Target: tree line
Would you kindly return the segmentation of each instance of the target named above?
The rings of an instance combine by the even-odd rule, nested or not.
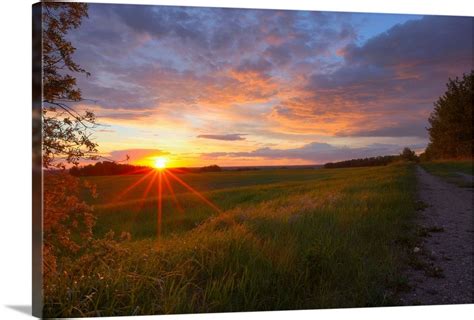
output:
[[[416,162],[420,160],[419,159],[415,152],[406,146],[399,155],[391,155],[371,157],[355,159],[348,160],[337,162],[332,162],[324,164],[324,168],[338,168],[359,167],[384,166],[394,162],[401,161],[412,161]]]
[[[96,162],[98,163],[82,166],[75,166],[70,168],[69,171],[70,174],[77,177],[82,176],[97,176],[118,175],[137,174],[141,174],[149,172],[152,168],[144,166],[140,166],[128,164],[120,164],[115,162],[109,161]]]
[[[69,174],[76,177],[91,176],[101,176],[120,175],[143,174],[155,169],[147,166],[143,166],[128,164],[122,164],[112,161],[103,161],[83,166],[74,166],[69,169]],[[181,173],[194,173],[217,172],[222,171],[222,168],[216,165],[211,165],[198,168],[169,168],[168,170],[178,174]]]
[[[388,156],[380,156],[364,158],[354,159],[337,162],[332,162],[324,164],[324,168],[339,168],[358,167],[379,166],[383,166],[389,164],[399,157],[390,155]]]

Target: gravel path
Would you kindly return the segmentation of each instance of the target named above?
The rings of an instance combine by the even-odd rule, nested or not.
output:
[[[413,248],[413,254],[416,262],[411,266],[408,275],[409,284],[413,289],[401,296],[401,303],[405,305],[420,304],[424,305],[435,304],[451,304],[474,303],[473,284],[474,229],[473,196],[472,189],[458,187],[430,174],[418,166],[417,171],[419,200],[427,206],[419,213],[418,222],[420,228],[421,246]]]

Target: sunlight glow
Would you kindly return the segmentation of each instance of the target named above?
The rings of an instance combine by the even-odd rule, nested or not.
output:
[[[163,157],[159,157],[154,160],[154,167],[158,169],[162,169],[166,168],[167,160],[167,159]]]
[[[179,213],[185,214],[185,210],[179,202],[172,184],[175,183],[184,187],[210,207],[220,213],[223,211],[198,191],[184,181],[170,170],[165,170],[167,159],[161,157],[154,160],[154,166],[159,170],[151,170],[146,174],[145,174],[122,191],[115,199],[113,203],[117,204],[120,199],[140,185],[146,185],[145,189],[139,198],[135,209],[137,213],[141,210],[147,201],[148,195],[152,188],[155,187],[156,192],[157,218],[157,238],[160,239],[162,232],[163,206],[163,201],[172,201],[177,209]],[[182,173],[184,172],[178,169],[173,169],[178,173]],[[125,204],[130,203],[130,201],[124,201],[120,204]],[[167,190],[167,194],[163,197],[166,190]]]

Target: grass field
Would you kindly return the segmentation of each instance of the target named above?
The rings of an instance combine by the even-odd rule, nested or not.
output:
[[[467,178],[468,177],[473,175],[473,164],[472,160],[439,160],[441,161],[425,162],[420,163],[424,169],[433,174],[441,177],[451,182],[463,187],[473,187],[472,178],[470,182]]]
[[[204,174],[185,174],[178,176],[221,209],[220,214],[201,199],[176,183],[172,185],[183,212],[174,207],[172,195],[168,192],[163,195],[162,237],[157,241],[157,193],[152,192],[142,199],[148,185],[146,181],[117,200],[117,196],[142,176],[115,176],[87,178],[97,185],[98,197],[87,201],[95,204],[97,217],[96,236],[104,239],[96,241],[90,251],[77,257],[63,257],[58,265],[64,272],[45,283],[45,317],[108,316],[140,314],[267,310],[344,307],[380,306],[394,304],[394,294],[405,285],[400,269],[411,232],[415,206],[415,186],[414,167],[408,163],[382,167],[364,168],[299,170],[295,169],[208,173]],[[109,229],[119,232],[131,232],[132,240],[113,241]]]
[[[224,212],[237,207],[251,207],[258,203],[286,196],[290,194],[302,193],[312,190],[316,183],[335,177],[333,172],[318,170],[276,170],[233,172],[232,171],[200,174],[186,174],[178,176]],[[151,175],[145,179],[141,183],[121,197],[121,193],[144,176],[128,175],[124,176],[90,177],[86,179],[97,186],[98,197],[94,199],[88,198],[87,202],[95,204],[95,212],[98,218],[95,233],[100,236],[111,230],[116,232],[129,231],[134,239],[142,239],[156,236],[157,230],[158,192],[157,181],[152,185],[146,197],[142,197],[152,179]],[[173,197],[167,188],[163,188],[163,218],[162,235],[166,236],[190,230],[209,216],[220,213],[173,179],[168,178],[170,184],[174,191],[177,200],[182,210],[177,210]]]

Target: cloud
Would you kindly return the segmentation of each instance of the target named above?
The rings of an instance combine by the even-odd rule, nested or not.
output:
[[[402,146],[390,144],[374,144],[364,147],[357,147],[337,146],[326,143],[316,142],[312,142],[301,147],[289,149],[279,149],[267,147],[248,152],[221,152],[207,153],[200,155],[205,159],[242,158],[279,159],[290,159],[305,160],[317,164],[326,162],[368,157],[399,154],[403,148]],[[418,148],[418,145],[412,145],[411,148]]]
[[[421,18],[417,17],[388,29],[365,41],[354,14],[266,10],[253,10],[152,6],[90,4],[89,18],[69,34],[77,48],[74,59],[93,75],[88,78],[78,77],[78,84],[85,98],[96,100],[96,104],[89,103],[90,108],[97,111],[98,120],[123,126],[153,125],[164,131],[170,128],[184,130],[193,138],[206,128],[207,132],[246,132],[260,141],[284,135],[290,140],[301,134],[340,138],[353,137],[415,137],[426,140],[426,120],[434,101],[443,93],[447,78],[458,76],[472,67],[472,18],[435,16]],[[225,135],[202,135],[226,141],[236,141],[246,139],[240,135]],[[370,28],[380,30],[377,24]],[[405,15],[403,21],[412,18]]]
[[[168,7],[162,6],[91,4],[89,8],[90,19],[85,19],[81,27],[72,33],[75,43],[79,44],[75,55],[79,63],[93,74],[88,78],[79,77],[78,81],[85,97],[96,100],[103,108],[149,109],[163,103],[206,103],[226,105],[240,103],[263,102],[276,97],[278,83],[268,75],[278,72],[285,62],[312,59],[316,49],[323,43],[327,43],[347,27],[337,21],[336,15],[327,14],[309,15],[303,12],[268,10],[250,10],[206,8]],[[323,27],[315,18],[326,21]],[[275,46],[277,38],[281,40],[279,46]],[[106,25],[96,21],[107,21]]]
[[[198,138],[211,139],[215,140],[232,141],[244,140],[247,138],[243,137],[246,134],[224,134],[220,135],[212,134],[202,134],[197,136]]]
[[[414,20],[394,26],[390,30],[370,39],[363,46],[351,45],[346,47],[344,56],[348,64],[369,64],[379,66],[400,66],[408,62],[415,66],[438,63],[447,64],[451,62],[457,62],[453,59],[467,59],[472,58],[472,26],[473,18],[469,17],[426,16],[419,20]]]
[[[439,17],[431,16],[397,25],[360,45],[352,44],[348,45],[341,51],[344,61],[330,72],[313,71],[299,87],[296,94],[287,96],[273,112],[272,117],[289,130],[312,130],[304,123],[311,122],[315,124],[314,128],[325,128],[332,135],[342,134],[356,136],[406,136],[410,135],[426,137],[423,130],[427,126],[426,117],[432,108],[432,104],[444,91],[444,86],[448,79],[461,75],[472,68],[472,18],[462,17]]]
[[[291,55],[290,50],[291,50],[290,46],[285,44],[280,44],[282,45],[271,45],[266,48],[264,52],[264,55],[270,59],[270,60],[279,65],[285,65],[291,61]]]
[[[204,33],[202,29],[202,22],[198,21],[205,16],[206,9],[201,9],[189,10],[189,8],[139,5],[117,5],[109,4],[105,5],[97,4],[89,6],[92,10],[99,12],[102,17],[107,17],[109,21],[118,21],[127,27],[136,34],[145,34],[150,37],[159,39],[172,36],[177,37],[181,40],[192,40],[197,43],[204,42]],[[195,14],[189,14],[188,11],[191,11]]]
[[[235,71],[239,72],[248,73],[266,74],[268,72],[272,69],[272,64],[265,59],[260,58],[258,59],[253,59],[255,60],[247,59],[243,61],[242,61],[240,65],[235,68]]]
[[[360,128],[362,129],[347,132],[341,131],[336,133],[336,136],[347,137],[347,136],[368,137],[413,137],[428,138],[428,132],[426,128],[426,122],[428,122],[424,119],[420,121],[412,121],[404,123],[403,122],[392,126],[385,127],[374,129],[368,129]]]
[[[169,154],[170,153],[159,149],[125,149],[123,150],[116,150],[109,153],[109,157],[113,160],[118,161],[122,161],[126,160],[127,156],[129,157],[131,162],[134,162],[145,158]]]

